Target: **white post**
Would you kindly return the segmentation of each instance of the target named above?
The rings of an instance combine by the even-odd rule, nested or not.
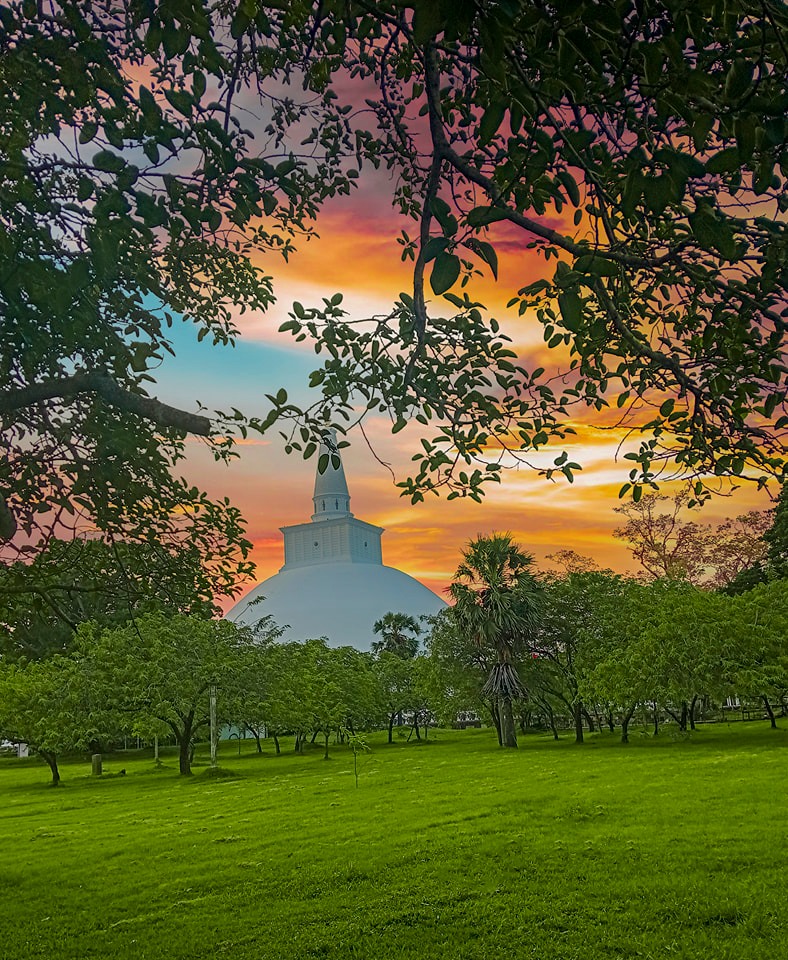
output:
[[[217,754],[217,738],[216,697],[216,683],[212,681],[210,685],[210,765],[215,768],[217,765],[216,752]]]

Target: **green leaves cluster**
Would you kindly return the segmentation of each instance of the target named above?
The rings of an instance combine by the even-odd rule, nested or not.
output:
[[[525,461],[535,448],[565,438],[567,417],[589,412],[637,440],[623,492],[637,499],[667,473],[693,478],[698,500],[706,497],[708,476],[757,479],[781,476],[788,419],[784,357],[786,249],[783,217],[788,159],[785,152],[785,7],[780,4],[703,0],[689,9],[679,0],[654,3],[578,1],[555,8],[532,2],[447,4],[413,0],[403,15],[395,3],[352,14],[342,53],[356,75],[373,77],[385,95],[367,104],[377,113],[382,158],[398,176],[395,203],[417,225],[417,240],[403,230],[402,257],[414,263],[414,288],[404,332],[402,305],[362,332],[316,314],[317,329],[308,332],[328,345],[332,357],[316,377],[327,401],[351,417],[347,397],[376,409],[379,395],[398,430],[411,418],[435,419],[439,431],[403,490],[414,499],[437,486],[476,496],[494,474],[488,466],[502,450],[505,462]],[[497,327],[469,297],[467,285],[478,266],[497,274],[497,246],[519,244],[532,272],[532,250],[544,258],[543,276],[516,287],[509,304],[528,323],[541,322],[546,345],[557,354],[539,378],[496,350]],[[481,445],[471,430],[456,427],[467,417],[480,423]],[[440,319],[442,297],[459,311],[449,322]],[[470,372],[470,380],[458,375],[446,352]],[[399,364],[389,362],[394,348],[404,352]]]
[[[232,438],[260,425],[237,412],[186,412],[154,398],[156,371],[172,348],[168,330],[176,321],[193,324],[198,338],[231,345],[239,312],[265,310],[273,300],[271,279],[259,263],[262,254],[289,255],[295,236],[307,234],[323,200],[352,188],[345,158],[364,149],[330,92],[304,88],[292,50],[307,43],[312,30],[307,10],[276,11],[254,3],[214,5],[203,0],[169,0],[165,3],[96,0],[40,5],[15,0],[0,8],[0,277],[0,372],[0,421],[6,452],[0,471],[0,536],[33,546],[53,531],[65,535],[89,527],[112,539],[195,548],[204,557],[216,591],[227,591],[247,569],[248,544],[238,512],[225,500],[211,498],[178,475],[188,434],[203,437],[220,460],[234,455]],[[249,131],[247,109],[253,95],[267,117],[265,129]],[[297,71],[299,95],[285,93]]]

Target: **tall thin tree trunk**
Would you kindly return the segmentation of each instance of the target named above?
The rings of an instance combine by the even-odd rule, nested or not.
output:
[[[497,701],[493,700],[490,705],[490,710],[498,738],[499,746],[503,746],[503,740],[502,736],[500,712]]]
[[[584,743],[583,717],[582,712],[582,704],[578,701],[573,707],[573,715],[575,730],[575,743]]]
[[[278,757],[281,753],[281,746],[278,737],[276,733],[272,733],[273,738],[275,747],[275,753]]]
[[[653,707],[653,736],[657,736],[659,733],[659,707],[657,702],[655,700]]]
[[[559,740],[559,736],[557,726],[556,727],[554,712],[552,708],[549,704],[545,704],[545,709],[547,713],[548,722],[552,732],[554,740]]]
[[[330,734],[327,730],[324,734],[324,753],[323,760],[329,760],[329,740]]]
[[[688,705],[686,700],[682,701],[681,713],[679,723],[679,728],[681,732],[687,732],[688,710]]]
[[[633,703],[625,712],[622,719],[622,732],[621,743],[629,743],[628,732],[629,724],[636,708],[636,703]]]
[[[777,729],[776,719],[767,694],[763,694],[761,698],[763,700],[768,718],[769,718],[770,722],[771,729]]]
[[[393,743],[393,727],[395,718],[395,714],[392,713],[389,717],[388,730],[388,743],[391,744]]]
[[[589,733],[594,733],[596,728],[594,722],[594,721],[589,712],[584,706],[582,709],[582,713],[588,726]]]
[[[512,701],[508,698],[501,698],[499,710],[501,718],[501,722],[502,746],[509,748],[518,748],[517,740],[512,707]]]
[[[694,731],[696,729],[695,720],[695,710],[697,703],[698,699],[698,695],[694,694],[689,707],[688,715],[689,719],[690,729]]]
[[[606,721],[608,726],[611,733],[615,732],[615,725],[612,710],[608,710],[606,714]]]

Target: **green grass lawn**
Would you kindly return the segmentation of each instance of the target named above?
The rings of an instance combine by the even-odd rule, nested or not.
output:
[[[61,788],[47,787],[48,769],[34,761],[0,760],[0,867],[2,932],[0,956],[6,960],[107,958],[157,960],[304,958],[479,958],[702,958],[706,960],[781,960],[788,955],[785,899],[788,888],[788,813],[785,802],[788,724],[773,732],[766,723],[707,726],[683,740],[664,732],[657,740],[635,733],[628,747],[611,735],[598,735],[582,746],[537,736],[522,737],[520,751],[501,751],[491,730],[438,732],[434,743],[388,745],[375,736],[372,753],[363,758],[356,789],[348,748],[336,747],[327,763],[316,749],[305,756],[255,756],[252,745],[221,744],[220,762],[238,777],[208,778],[199,764],[192,780],[178,778],[176,759],[168,755],[158,772],[148,755],[116,756],[105,763],[105,773],[127,769],[127,777],[91,778],[89,763],[63,763]]]

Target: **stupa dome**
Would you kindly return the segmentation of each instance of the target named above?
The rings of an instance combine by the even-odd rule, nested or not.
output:
[[[322,451],[332,454],[327,470],[316,475],[311,522],[281,528],[284,537],[285,563],[278,573],[257,585],[228,612],[227,618],[241,624],[253,624],[263,616],[270,615],[282,627],[287,626],[283,640],[302,640],[325,636],[332,646],[350,645],[368,651],[376,638],[372,626],[387,612],[405,613],[417,619],[424,614],[435,614],[446,606],[445,602],[414,578],[382,563],[381,537],[383,529],[355,518],[350,511],[350,498],[343,467],[333,438],[329,437]]]

